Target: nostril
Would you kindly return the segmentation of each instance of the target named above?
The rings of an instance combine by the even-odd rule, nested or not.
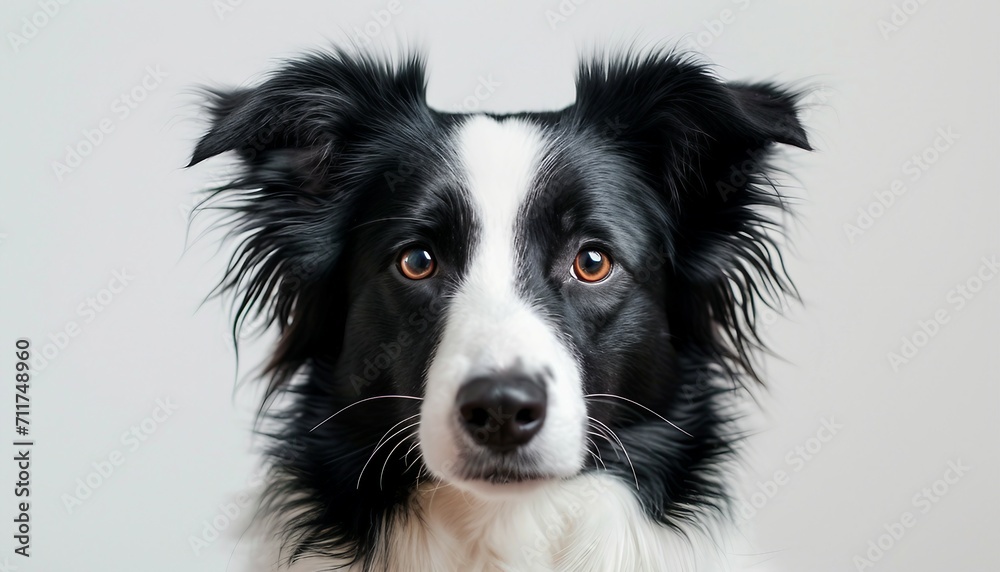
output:
[[[509,451],[530,441],[540,430],[544,422],[547,404],[544,383],[519,374],[502,374],[475,378],[464,384],[458,392],[456,405],[464,427],[477,443],[499,451]]]
[[[528,424],[533,422],[539,418],[539,411],[535,408],[526,408],[519,410],[515,416],[515,421],[522,424]]]
[[[479,407],[463,407],[461,411],[464,421],[471,426],[480,427],[484,427],[488,423],[489,415],[485,408]]]

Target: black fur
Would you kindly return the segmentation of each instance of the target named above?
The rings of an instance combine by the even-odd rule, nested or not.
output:
[[[238,306],[234,332],[248,315],[263,313],[281,332],[269,369],[269,396],[288,395],[291,407],[269,412],[274,466],[268,506],[276,512],[303,511],[286,529],[289,558],[321,553],[365,560],[385,538],[391,515],[408,509],[407,498],[422,473],[422,463],[384,448],[360,481],[361,468],[386,430],[420,410],[418,401],[381,398],[352,407],[325,424],[320,422],[363,398],[389,394],[421,396],[424,372],[439,335],[448,298],[458,285],[479,225],[448,165],[455,155],[448,138],[463,116],[432,111],[426,104],[423,64],[415,57],[392,65],[370,56],[334,52],[309,54],[282,67],[256,88],[211,93],[212,128],[197,145],[191,165],[226,151],[236,151],[243,175],[212,193],[229,212],[239,241],[220,290],[234,292]],[[756,375],[751,357],[760,347],[754,323],[759,303],[773,304],[792,290],[773,239],[773,216],[785,206],[767,175],[775,143],[810,148],[795,109],[798,95],[772,84],[724,84],[703,65],[673,52],[618,56],[582,65],[577,77],[577,103],[561,111],[511,115],[531,121],[558,138],[518,232],[527,248],[518,264],[521,292],[546,309],[555,326],[568,335],[586,373],[585,393],[618,394],[645,405],[688,431],[689,437],[644,410],[614,399],[591,398],[590,414],[615,429],[631,456],[631,466],[611,442],[597,442],[603,463],[589,466],[639,483],[637,493],[650,518],[670,526],[688,520],[725,499],[715,466],[730,449],[731,437],[724,431],[733,414],[722,409],[719,396]],[[612,288],[598,290],[562,280],[553,267],[583,240],[607,246],[624,274]],[[450,273],[430,287],[404,285],[393,269],[395,253],[416,236],[430,243]]]

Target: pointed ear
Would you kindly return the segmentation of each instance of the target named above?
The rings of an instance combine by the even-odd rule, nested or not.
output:
[[[665,241],[672,246],[675,267],[690,278],[712,281],[721,278],[720,273],[735,272],[760,245],[751,243],[769,222],[760,207],[779,207],[784,203],[768,177],[776,143],[810,149],[804,129],[798,119],[797,94],[773,84],[724,83],[704,65],[682,55],[657,52],[642,56],[628,54],[583,64],[577,77],[577,103],[566,111],[570,120],[583,125],[616,125],[612,133],[602,130],[602,135],[640,169],[645,179],[662,198],[672,223]]]
[[[672,190],[678,232],[674,239],[682,254],[680,268],[692,279],[707,281],[731,280],[736,269],[752,268],[755,272],[741,275],[740,281],[756,275],[756,283],[746,285],[766,289],[773,284],[778,292],[790,288],[780,268],[780,253],[773,243],[775,231],[781,228],[771,219],[787,208],[788,202],[774,181],[779,171],[773,164],[780,144],[811,151],[806,132],[799,119],[798,94],[770,83],[727,83],[702,94],[702,120],[696,122],[705,130],[701,142],[685,149],[686,156],[694,159],[695,168],[675,168],[663,175]]]
[[[414,107],[424,107],[426,85],[423,62],[419,57],[410,57],[395,65],[366,54],[352,55],[341,51],[313,53],[292,61],[270,75],[266,82],[256,87],[227,90],[208,89],[206,106],[211,120],[210,128],[197,144],[188,167],[227,151],[235,151],[245,166],[251,167],[272,158],[291,162],[283,166],[305,168],[311,176],[318,167],[328,168],[330,159],[341,149]]]
[[[799,95],[772,83],[728,83],[727,87],[736,103],[736,107],[743,120],[768,141],[790,145],[806,150],[811,150],[806,133],[798,118],[798,103]]]
[[[252,147],[246,143],[253,139],[253,133],[248,132],[253,124],[247,116],[251,110],[255,110],[260,106],[253,104],[257,90],[247,88],[226,90],[222,89],[205,89],[206,101],[204,106],[210,117],[210,129],[197,143],[188,167],[193,166],[209,158],[227,151]]]
[[[795,293],[785,274],[773,231],[780,228],[773,217],[788,205],[773,181],[773,157],[779,143],[810,150],[806,133],[798,118],[799,94],[768,83],[725,83],[692,58],[670,53],[655,52],[642,56],[627,54],[582,65],[577,79],[578,102],[566,111],[569,121],[582,125],[614,125],[616,129],[595,134],[637,168],[644,182],[660,197],[666,223],[662,237],[672,261],[666,277],[673,289],[669,304],[679,339],[717,357],[715,363],[736,363],[738,369],[754,374],[749,352],[758,341],[754,324],[756,303],[775,304],[783,293]]]
[[[329,316],[333,293],[321,283],[338,265],[355,199],[364,189],[354,168],[372,134],[402,123],[400,116],[424,109],[425,74],[421,60],[415,56],[394,64],[366,55],[351,55],[339,52],[311,54],[285,64],[256,87],[208,91],[209,129],[195,147],[190,166],[227,151],[235,152],[239,169],[237,178],[211,191],[207,206],[227,210],[230,235],[240,239],[216,293],[233,292],[236,306],[234,337],[247,317],[263,317],[267,325],[277,321],[283,336],[270,368],[280,382],[311,355],[310,341],[295,333],[309,322],[329,318],[330,329],[335,329],[336,319]]]

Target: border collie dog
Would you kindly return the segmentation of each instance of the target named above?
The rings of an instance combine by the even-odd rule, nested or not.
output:
[[[268,477],[256,520],[277,550],[260,560],[259,569],[383,571],[656,571],[721,570],[727,548],[712,540],[729,515],[725,467],[737,438],[731,396],[760,381],[753,367],[762,348],[754,326],[758,309],[795,293],[777,253],[785,200],[770,177],[778,144],[810,149],[798,116],[801,94],[772,83],[725,83],[697,59],[667,50],[596,57],[578,69],[575,102],[563,110],[506,114],[441,112],[426,105],[423,61],[334,50],[309,54],[287,62],[256,86],[209,92],[210,127],[196,145],[191,165],[232,150],[240,168],[232,181],[211,191],[210,204],[226,209],[238,243],[219,291],[233,293],[238,326],[249,315],[278,325],[279,339],[266,369],[269,382],[261,427],[268,436]]]

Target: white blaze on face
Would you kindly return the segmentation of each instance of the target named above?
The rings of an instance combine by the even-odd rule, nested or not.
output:
[[[516,283],[520,249],[532,247],[515,243],[518,215],[529,196],[544,150],[544,136],[538,128],[520,120],[499,121],[478,115],[457,129],[457,146],[461,171],[479,224],[469,266],[455,297],[449,301],[442,337],[429,368],[421,414],[420,439],[426,465],[434,474],[448,482],[460,481],[462,452],[476,446],[459,424],[455,398],[461,385],[475,376],[515,368],[529,375],[551,374],[546,377],[548,401],[545,421],[540,432],[523,448],[525,453],[538,461],[535,470],[551,476],[571,476],[581,468],[585,451],[586,412],[578,363],[542,311],[518,293]],[[472,490],[489,487],[477,483],[457,483]]]

